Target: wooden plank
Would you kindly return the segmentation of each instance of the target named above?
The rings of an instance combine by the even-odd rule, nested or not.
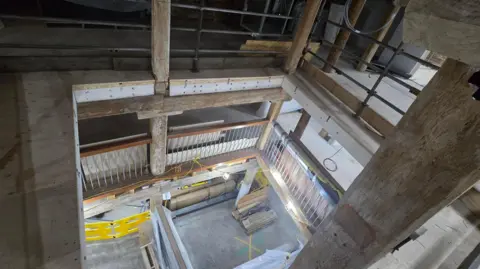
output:
[[[307,41],[320,6],[323,0],[307,0],[304,10],[303,14],[298,25],[294,40],[286,61],[284,65],[284,71],[290,74],[294,73],[296,69],[303,52],[303,51],[307,44]]]
[[[343,52],[338,48],[344,48],[348,40],[351,33],[349,30],[341,29],[336,38],[334,44],[338,47],[331,47],[329,54],[326,61],[332,65],[335,65]],[[353,0],[350,7],[349,12],[349,20],[354,27],[356,23],[364,6],[366,0]],[[322,70],[327,73],[332,72],[333,68],[329,65],[325,64]]]
[[[152,25],[151,38],[152,60],[152,70],[157,84],[165,91],[168,87],[169,73],[170,43],[170,21],[171,1],[167,0],[152,0],[152,19],[151,23]]]
[[[138,138],[134,138],[129,140],[116,142],[104,145],[95,146],[81,149],[80,152],[80,157],[86,157],[108,152],[119,150],[132,147],[148,144],[150,144],[152,140],[150,137],[140,137]]]
[[[283,103],[283,101],[279,102],[271,103],[269,109],[267,116],[267,119],[269,122],[266,126],[260,138],[258,139],[257,146],[258,149],[263,150],[273,128],[272,123],[273,121],[277,119],[277,118],[280,113]]]
[[[148,186],[164,180],[170,180],[184,177],[196,172],[205,171],[216,167],[219,163],[228,164],[234,164],[239,163],[257,156],[259,150],[253,149],[248,149],[221,155],[208,158],[204,160],[200,160],[201,165],[195,163],[187,162],[179,166],[175,165],[167,168],[167,172],[159,176],[154,177],[152,176],[147,176],[137,181],[126,182],[123,184],[117,184],[115,189],[105,188],[101,188],[85,192],[83,196],[86,203],[91,202],[113,195],[124,193],[144,186]],[[173,169],[173,167],[177,167],[177,169]]]
[[[293,42],[291,41],[282,41],[260,40],[247,40],[245,44],[241,45],[240,50],[259,50],[272,51],[285,52],[285,53],[289,52],[292,46]],[[320,47],[320,42],[310,42],[307,46],[311,51],[316,53]],[[304,59],[310,60],[313,56],[310,54],[306,54]]]
[[[303,109],[302,110],[301,116],[293,132],[293,135],[298,136],[296,137],[301,138],[310,120],[311,116]]]
[[[358,110],[361,105],[361,101],[355,96],[334,80],[317,67],[307,61],[303,61],[301,67],[302,70],[312,77],[321,85],[334,96],[343,103],[343,104],[354,112]],[[384,136],[386,136],[392,133],[394,129],[394,125],[377,113],[370,107],[365,107],[360,116],[363,120],[375,129]]]
[[[386,19],[384,23],[385,27],[376,33],[375,38],[378,41],[382,41],[389,30],[394,19],[396,15],[399,11],[401,7],[399,6],[393,6],[393,7]],[[366,50],[362,56],[362,60],[367,61],[369,64],[376,53],[379,47],[379,44],[372,42]],[[367,69],[367,65],[365,63],[359,62],[356,68],[356,70],[360,71],[364,71]]]
[[[480,1],[436,0],[437,1],[426,0],[411,0],[406,8],[403,23],[403,41],[443,55],[476,66],[480,66],[480,34]]]
[[[168,97],[158,96],[158,95],[119,99],[82,103],[78,104],[78,119],[83,119],[123,114],[141,112],[152,112],[167,113],[212,107],[218,107],[254,103],[268,101],[274,101],[289,100],[288,95],[280,88],[274,88],[272,89],[265,89],[231,92]]]
[[[180,269],[187,269],[185,261],[183,259],[180,249],[174,236],[170,225],[165,214],[164,208],[162,205],[163,200],[161,198],[155,200],[155,205],[156,211],[157,211],[164,228],[166,232],[168,240],[172,249],[177,262]]]
[[[477,102],[471,98],[472,91],[467,81],[475,70],[467,65],[449,58],[418,97],[396,127],[396,132],[387,138],[375,155],[342,198],[338,207],[321,223],[316,232],[297,257],[291,268],[321,268],[364,269],[391,250],[394,246],[411,234],[435,214],[453,201],[477,182],[480,175],[477,157],[480,147],[480,107]]]

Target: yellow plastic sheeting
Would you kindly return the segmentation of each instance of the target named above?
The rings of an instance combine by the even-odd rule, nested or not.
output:
[[[102,222],[86,223],[85,226],[86,241],[106,240],[111,239],[122,237],[126,235],[138,232],[138,227],[144,222],[150,219],[151,214],[150,210],[142,213],[118,220],[109,222]]]

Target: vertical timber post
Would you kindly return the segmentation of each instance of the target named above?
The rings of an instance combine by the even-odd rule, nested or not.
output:
[[[152,70],[155,80],[155,94],[160,95],[167,95],[169,86],[169,63],[170,41],[170,16],[171,2],[168,0],[152,0],[152,46]],[[168,123],[168,116],[160,116],[150,119],[150,130],[152,137],[152,142],[150,146],[150,170],[153,175],[159,175],[164,173],[166,164],[167,125]]]
[[[453,201],[476,183],[480,175],[480,103],[472,98],[473,91],[467,82],[475,70],[465,64],[448,58],[441,68],[424,89],[395,128],[395,132],[388,137],[342,198],[337,208],[321,223],[316,232],[297,257],[291,268],[344,269],[364,269],[393,249],[392,248],[407,237],[435,214]]]
[[[334,47],[331,47],[327,60],[326,61],[332,65],[325,64],[322,70],[326,73],[330,73],[332,70],[331,66],[336,64],[342,53],[342,50],[345,46],[350,36],[351,32],[343,28],[337,35],[336,39],[334,43],[338,48]],[[356,23],[364,6],[366,0],[352,0],[352,4],[349,11],[348,17],[352,25],[355,26]]]
[[[257,147],[259,150],[263,150],[272,130],[273,126],[272,127],[272,122],[277,119],[278,115],[280,114],[281,108],[283,104],[283,101],[278,101],[280,102],[271,103],[270,106],[267,116],[267,120],[269,120],[269,122],[266,126],[257,143]]]
[[[286,73],[290,74],[294,73],[298,65],[299,61],[302,56],[303,51],[307,45],[308,38],[311,31],[319,10],[321,4],[323,0],[307,0],[304,10],[303,15],[300,20],[293,42],[286,61],[283,68]]]

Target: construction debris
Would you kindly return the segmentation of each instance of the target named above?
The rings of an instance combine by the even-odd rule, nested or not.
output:
[[[253,233],[274,222],[277,218],[276,213],[272,210],[270,208],[268,204],[268,187],[264,187],[242,197],[239,201],[237,205],[237,209],[232,212],[232,216],[238,221],[245,230],[248,235]]]
[[[277,217],[276,213],[272,210],[268,210],[268,211],[259,212],[251,215],[241,222],[248,235],[252,234],[257,231],[261,229],[274,222],[277,218]]]

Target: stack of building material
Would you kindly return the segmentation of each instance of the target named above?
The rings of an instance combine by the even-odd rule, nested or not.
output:
[[[272,210],[268,210],[266,211],[258,212],[253,214],[249,216],[245,219],[241,221],[242,225],[246,231],[248,235],[252,234],[262,228],[274,222],[277,218],[277,217],[276,213]]]
[[[236,210],[233,211],[232,214],[235,219],[240,222],[241,226],[245,229],[247,234],[251,234],[260,229],[270,224],[276,220],[277,216],[275,212],[271,210],[268,204],[268,187],[264,187],[251,193],[244,196],[238,201]]]

